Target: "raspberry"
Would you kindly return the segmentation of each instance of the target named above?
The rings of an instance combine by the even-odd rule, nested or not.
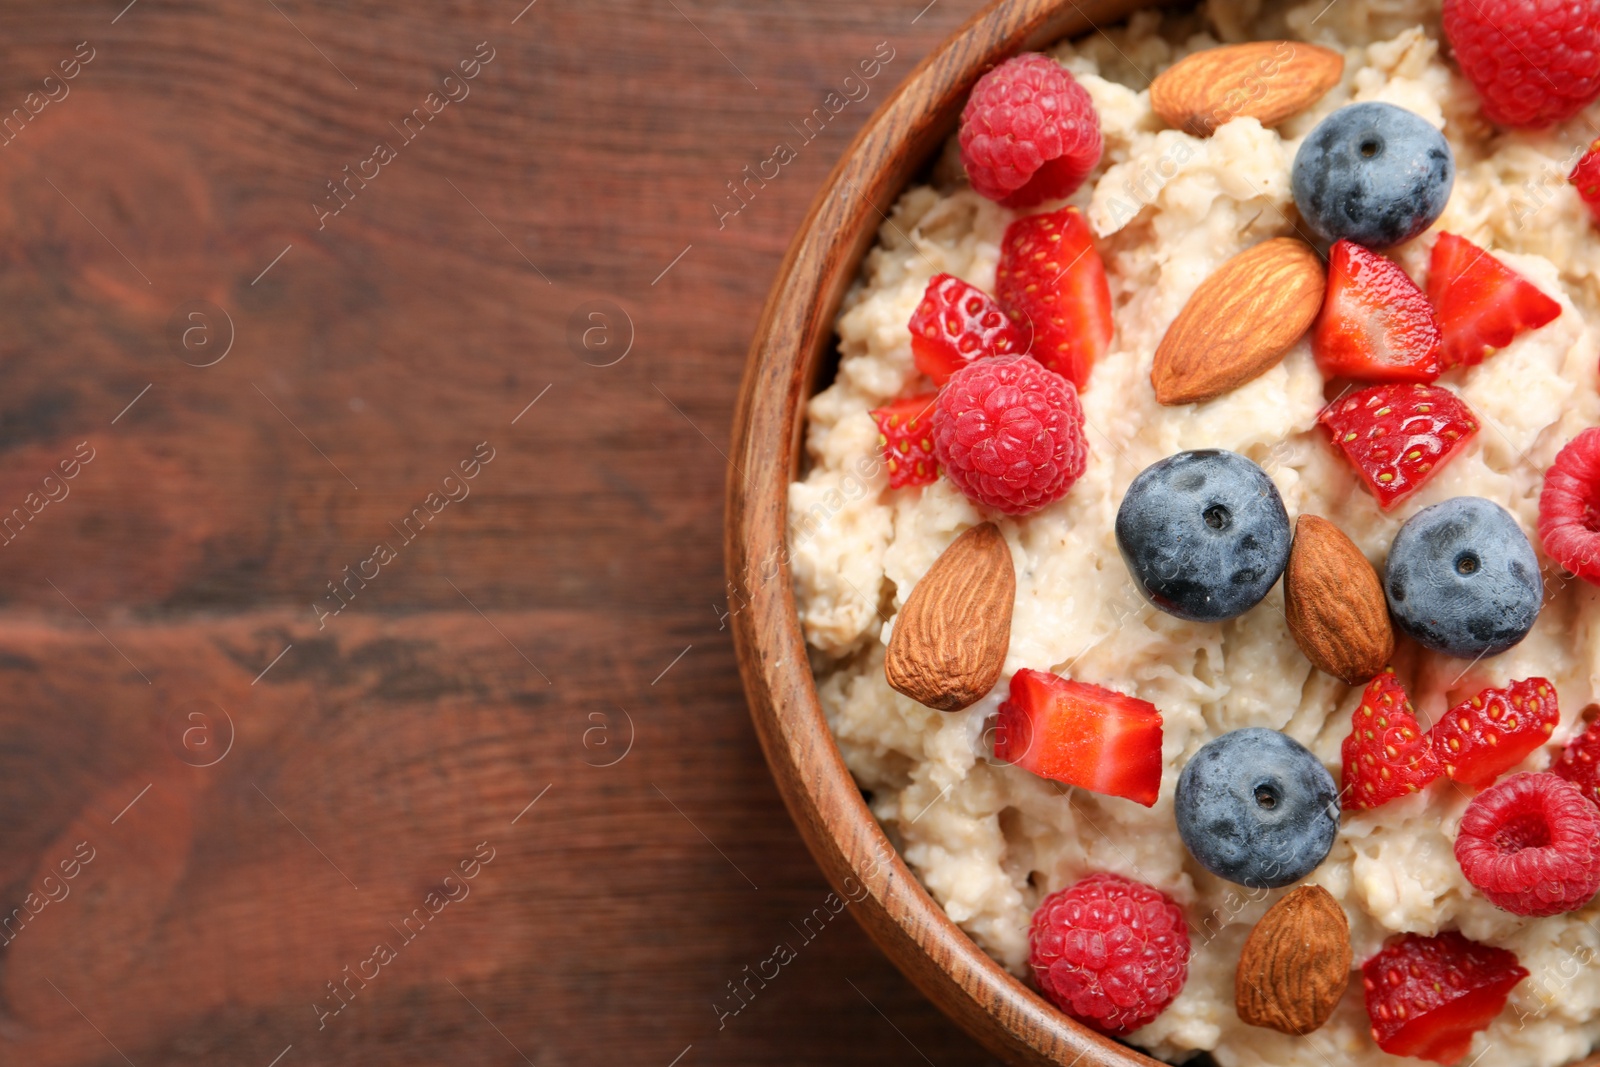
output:
[[[1596,726],[1596,717],[1600,715],[1600,705],[1590,705],[1581,717],[1588,725],[1584,732],[1571,740],[1549,769],[1552,773],[1577,785],[1588,800],[1600,807],[1600,726]]]
[[[1352,717],[1352,731],[1342,743],[1342,806],[1349,809],[1369,809],[1418,791],[1440,776],[1441,768],[1430,734],[1422,732],[1409,698],[1389,668],[1369,682]]]
[[[1538,533],[1546,553],[1564,569],[1592,583],[1600,585],[1600,428],[1590,428],[1581,432],[1559,452],[1552,466],[1546,473],[1539,503]]]
[[[1469,940],[1453,930],[1430,938],[1412,933],[1401,936],[1362,965],[1365,1001],[1374,1040],[1382,1050],[1396,1056],[1413,1056],[1448,1065],[1465,1057],[1475,1033],[1487,1027],[1504,1007],[1511,989],[1529,974],[1512,952]]]
[[[1548,740],[1560,718],[1555,688],[1548,679],[1536,677],[1514,682],[1504,689],[1489,688],[1452,708],[1431,728],[1433,747],[1443,765],[1445,774],[1466,786],[1480,789],[1491,784],[1499,775],[1519,763]]]
[[[1009,59],[978,80],[962,113],[959,137],[962,162],[977,193],[1011,208],[1029,208],[1046,200],[1066,197],[1078,188],[1101,158],[1102,142],[1099,120],[1088,93],[1058,62],[1034,52]]]
[[[940,386],[957,370],[974,360],[998,355],[1027,353],[1032,331],[1027,323],[1014,323],[994,300],[980,290],[949,274],[941,273],[929,280],[922,301],[908,324],[916,367]]]
[[[1600,224],[1600,138],[1592,143],[1567,178],[1575,187],[1580,197],[1588,207],[1596,222]]]
[[[1524,773],[1514,775],[1476,797],[1468,806],[1460,823],[1454,850],[1464,876],[1495,905],[1516,915],[1541,917],[1574,910],[1586,904],[1600,888],[1600,814],[1576,785],[1552,773]]]
[[[1600,7],[1586,0],[1445,0],[1442,10],[1443,27],[1462,72],[1479,92],[1487,118],[1500,125],[1515,127],[1544,127],[1571,117],[1600,95]]]
[[[1114,875],[1097,873],[1046,897],[1034,913],[1030,930],[1030,965],[1045,997],[1068,1014],[1111,1035],[1123,1035],[1151,1022],[1178,995],[1186,980],[1190,943],[1182,911],[1169,897],[1149,886]]]
[[[948,478],[973,502],[1014,516],[1029,513],[1063,497],[1085,470],[1087,451],[1082,411],[1075,387],[1070,382],[1024,355],[979,360],[956,372],[939,393],[933,416],[934,451]]]

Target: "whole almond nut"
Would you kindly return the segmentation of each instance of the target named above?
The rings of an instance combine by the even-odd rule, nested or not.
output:
[[[1169,328],[1155,353],[1151,377],[1158,401],[1165,406],[1201,402],[1228,392],[1268,371],[1307,332],[1321,308],[1327,282],[1322,262],[1310,245],[1293,237],[1272,238],[1232,257],[1199,286]]]
[[[885,675],[891,687],[930,708],[946,711],[963,710],[987,694],[997,682],[1008,650],[1015,593],[1015,576],[1010,550],[995,523],[984,523],[963,533],[940,556],[913,589],[895,622],[885,660]]]
[[[1323,1026],[1336,1007],[1349,981],[1352,959],[1348,921],[1342,908],[1326,889],[1309,885],[1296,888],[1277,902],[1250,933],[1243,948],[1236,973],[1236,1012],[1243,1022],[1293,1035],[1305,1035]]]
[[[1395,641],[1382,585],[1374,568],[1353,542],[1333,524],[1315,515],[1299,516],[1284,578],[1285,614],[1290,631],[1307,658],[1318,668],[1352,685],[1363,684],[1382,671],[1392,657]]]
[[[1333,50],[1301,42],[1261,41],[1208,49],[1188,56],[1157,76],[1150,86],[1151,107],[1167,125],[1206,138],[1220,126],[1238,116],[1253,117],[1269,129],[1308,108],[1339,83],[1344,67],[1343,55]]]

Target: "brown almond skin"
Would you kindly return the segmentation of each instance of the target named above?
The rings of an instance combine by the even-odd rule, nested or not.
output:
[[[885,674],[890,687],[928,707],[944,711],[963,710],[987,694],[998,681],[1008,648],[1015,594],[1015,576],[1010,550],[995,523],[984,523],[963,533],[944,551],[912,591],[894,624],[885,661]]]
[[[1301,515],[1296,522],[1295,535],[1284,577],[1285,613],[1288,626],[1301,650],[1317,668],[1352,685],[1363,684],[1382,671],[1393,655],[1395,640],[1383,588],[1375,570],[1354,543],[1332,523],[1316,515]]]
[[[1299,1036],[1312,1032],[1324,1025],[1339,1002],[1350,978],[1352,957],[1347,916],[1332,895],[1319,886],[1305,885],[1292,890],[1271,907],[1246,940],[1236,972],[1236,1012],[1245,1023]]]
[[[1202,137],[1209,137],[1216,128],[1236,117],[1254,117],[1268,129],[1307,109],[1339,83],[1344,67],[1344,57],[1336,51],[1302,42],[1262,41],[1214,48],[1192,54],[1158,75],[1149,88],[1152,108],[1168,126]]]
[[[1158,402],[1166,406],[1201,402],[1232,391],[1275,366],[1287,350],[1307,332],[1321,308],[1327,283],[1323,263],[1311,246],[1296,238],[1282,237],[1267,240],[1231,258],[1200,285],[1165,334],[1155,354],[1151,378]]]

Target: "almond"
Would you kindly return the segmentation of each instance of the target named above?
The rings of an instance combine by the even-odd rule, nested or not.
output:
[[[1155,354],[1151,377],[1158,401],[1165,406],[1199,402],[1222,395],[1261,375],[1279,362],[1286,351],[1303,336],[1320,311],[1326,286],[1323,264],[1311,246],[1295,238],[1281,237],[1267,240],[1231,258],[1199,286],[1169,328]]]
[[[1307,658],[1319,669],[1352,685],[1363,684],[1382,671],[1393,654],[1395,641],[1382,585],[1376,571],[1354,543],[1332,523],[1315,515],[1300,515],[1284,577],[1285,613],[1290,631]]]
[[[1208,138],[1218,127],[1238,116],[1253,117],[1270,129],[1311,106],[1339,82],[1344,69],[1344,57],[1334,50],[1301,42],[1261,41],[1209,49],[1189,55],[1159,75],[1150,86],[1151,108],[1171,127]]]
[[[1236,1010],[1240,1019],[1251,1025],[1269,1028],[1291,1035],[1304,1035],[1321,1027],[1335,1009],[1349,981],[1352,959],[1348,921],[1342,908],[1326,889],[1308,884],[1294,889],[1272,906],[1246,939],[1236,972]]]
[[[963,710],[988,693],[997,682],[1008,650],[1016,583],[1010,550],[995,523],[984,523],[963,533],[940,556],[913,589],[895,622],[885,660],[885,675],[891,687],[930,708],[946,711]]]

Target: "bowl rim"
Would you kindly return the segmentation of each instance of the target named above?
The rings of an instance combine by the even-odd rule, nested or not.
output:
[[[924,59],[868,120],[831,172],[787,250],[750,349],[735,414],[727,484],[725,551],[732,634],[756,733],[787,807],[817,863],[876,943],[922,992],[990,1050],[1010,1062],[1095,1067],[1161,1067],[1158,1062],[1067,1018],[1003,969],[961,931],[916,879],[868,809],[827,726],[819,701],[787,567],[787,489],[799,470],[806,404],[834,338],[834,318],[884,215],[878,204],[891,204],[949,136],[970,87],[982,73],[1009,56],[1114,23],[1158,0],[994,0]]]

